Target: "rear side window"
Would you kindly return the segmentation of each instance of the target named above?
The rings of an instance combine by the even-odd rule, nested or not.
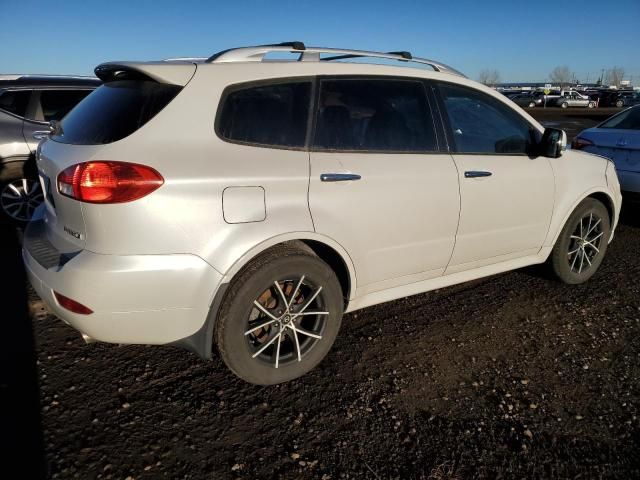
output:
[[[636,107],[637,108],[632,108],[622,112],[606,121],[597,128],[621,129],[636,130],[640,130],[640,108]]]
[[[5,91],[0,96],[0,109],[13,114],[23,117],[25,115],[31,92],[30,90],[18,90],[16,91]]]
[[[128,136],[137,130],[150,120],[167,105],[178,94],[182,87],[149,81],[120,80],[106,83],[97,89],[78,104],[64,119],[55,133],[51,136],[53,140],[64,143],[87,145],[104,144],[114,142]]]
[[[222,138],[233,142],[287,148],[300,148],[305,146],[311,87],[311,82],[292,82],[248,87],[244,88],[232,87],[232,91],[225,96],[216,126],[217,134]]]
[[[532,127],[527,121],[511,108],[491,96],[470,88],[447,84],[440,84],[440,91],[443,98],[451,129],[456,152],[465,153],[496,154],[526,154],[530,147],[532,136]]]
[[[342,79],[340,80],[322,80],[320,88],[320,99],[314,145],[317,149],[330,150],[398,152],[416,152],[435,151],[437,147],[433,121],[429,109],[424,85],[420,82],[405,80],[367,79]]]
[[[36,120],[53,121],[59,121],[74,107],[92,91],[88,90],[79,90],[75,91],[71,90],[43,90],[40,94],[40,104],[41,112],[38,112]]]

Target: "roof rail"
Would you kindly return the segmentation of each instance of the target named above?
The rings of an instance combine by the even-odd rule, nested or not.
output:
[[[207,60],[207,57],[173,57],[175,58],[170,58],[164,59],[161,61],[168,62],[201,62]]]
[[[236,48],[221,51],[208,58],[205,63],[248,62],[262,62],[266,54],[275,52],[296,53],[300,54],[298,61],[330,61],[354,58],[379,58],[428,65],[435,71],[453,74],[467,78],[466,76],[457,70],[442,63],[432,60],[416,57],[407,51],[381,52],[358,50],[317,47],[307,47],[303,42],[287,42],[278,44]],[[321,59],[320,54],[328,54],[333,55]]]

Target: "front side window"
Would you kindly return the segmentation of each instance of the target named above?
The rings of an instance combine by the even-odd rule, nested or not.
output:
[[[5,91],[0,96],[0,109],[21,117],[24,117],[30,97],[31,91],[29,90],[16,90],[14,91]]]
[[[488,95],[470,88],[448,84],[440,84],[439,88],[443,98],[451,130],[453,135],[454,151],[460,153],[495,154],[525,154],[529,151],[533,131],[531,125],[516,112],[498,100]]]
[[[43,90],[40,94],[40,110],[36,114],[36,120],[53,121],[59,121],[84,98],[92,91],[88,90]]]
[[[221,138],[235,142],[258,145],[289,148],[301,148],[305,146],[310,100],[311,82],[291,82],[254,86],[242,88],[232,87],[232,91],[224,98],[222,108],[216,126],[216,131]]]
[[[376,79],[346,79],[342,80],[322,80],[320,84],[320,98],[314,144],[315,148],[325,150],[409,152],[428,152],[437,150],[437,143],[424,85],[419,81]]]

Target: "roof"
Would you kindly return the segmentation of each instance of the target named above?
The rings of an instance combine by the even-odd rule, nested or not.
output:
[[[45,75],[33,75],[29,74],[25,75],[17,74],[0,74],[0,88],[13,87],[57,86],[79,86],[94,87],[98,86],[102,83],[98,78],[85,76]]]

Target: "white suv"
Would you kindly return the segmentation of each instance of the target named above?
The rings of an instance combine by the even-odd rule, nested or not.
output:
[[[437,62],[412,57],[408,52],[383,53],[309,47],[296,43],[226,50],[207,59],[184,59],[144,63],[104,63],[95,72],[105,83],[77,106],[40,145],[37,162],[46,200],[25,232],[23,256],[32,285],[55,313],[89,339],[116,343],[175,344],[210,358],[214,343],[230,370],[251,383],[272,384],[296,378],[318,365],[334,343],[344,312],[546,261],[563,282],[580,284],[592,276],[602,261],[618,220],[621,198],[614,165],[605,158],[565,149],[566,137],[562,131],[543,127],[508,99]],[[342,61],[352,58],[398,60],[401,66]],[[262,61],[272,53],[293,53],[298,61]]]

